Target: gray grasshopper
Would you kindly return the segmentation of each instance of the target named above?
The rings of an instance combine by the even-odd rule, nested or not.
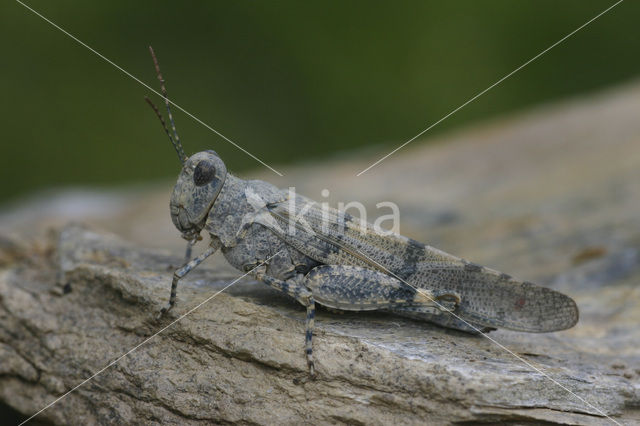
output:
[[[482,333],[498,328],[529,332],[549,332],[571,328],[578,320],[578,308],[571,298],[551,289],[520,281],[508,275],[467,261],[398,234],[379,234],[371,225],[343,212],[320,205],[307,198],[290,193],[262,180],[243,180],[227,172],[224,162],[214,151],[208,150],[186,157],[176,131],[162,76],[152,49],[150,49],[161,85],[173,134],[168,129],[158,109],[147,99],[159,118],[181,161],[182,168],[170,200],[170,212],[173,223],[187,241],[187,261],[190,257],[191,246],[201,239],[202,230],[210,234],[210,245],[204,252],[174,272],[168,305],[160,311],[162,316],[176,304],[176,291],[179,280],[219,249],[230,264],[241,271],[250,272],[260,281],[294,298],[306,308],[305,350],[310,374],[315,374],[312,352],[312,340],[316,303],[330,308],[348,311],[381,310],[432,322],[447,327],[473,333]]]

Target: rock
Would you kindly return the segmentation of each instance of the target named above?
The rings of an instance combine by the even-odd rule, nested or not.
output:
[[[39,255],[4,272],[0,284],[2,299],[2,400],[25,413],[33,413],[95,373],[100,374],[43,413],[42,417],[61,424],[74,419],[81,423],[132,422],[195,423],[199,421],[256,423],[297,422],[410,423],[476,420],[511,421],[536,420],[598,424],[597,412],[487,340],[387,315],[319,312],[315,345],[319,380],[308,380],[303,352],[303,308],[258,283],[245,279],[212,298],[232,278],[208,267],[194,271],[180,288],[180,303],[171,317],[158,323],[155,316],[169,294],[170,265],[177,265],[181,259],[156,251],[142,249],[112,236],[73,226],[61,230],[58,256]],[[495,338],[582,398],[588,400],[609,415],[624,414],[626,404],[639,396],[631,381],[622,375],[631,371],[631,360],[617,357],[616,364],[596,366],[574,352],[578,342],[556,335],[540,335],[533,339],[513,333],[497,333]],[[63,281],[73,289],[66,294],[53,292],[58,265],[63,264]]]
[[[183,246],[168,218],[170,184],[119,192],[64,193],[37,197],[0,214],[0,400],[28,417],[60,398],[36,418],[58,424],[117,423],[267,423],[440,424],[472,422],[550,423],[596,425],[617,422],[640,422],[640,285],[640,84],[627,87],[459,133],[425,147],[414,143],[360,177],[354,175],[378,158],[350,158],[292,169],[282,181],[263,176],[283,187],[296,183],[298,192],[319,200],[321,188],[331,189],[330,201],[361,199],[375,210],[375,201],[390,200],[401,206],[402,233],[487,266],[561,290],[577,300],[582,318],[574,329],[550,334],[528,334],[500,330],[482,338],[391,315],[318,311],[314,346],[319,378],[309,381],[303,354],[304,310],[299,304],[246,277],[218,295],[219,291],[240,276],[218,256],[191,273],[180,285],[177,308],[164,320],[156,320],[157,311],[167,302],[172,271],[181,261]],[[92,225],[60,225],[67,221],[71,204],[76,218]]]

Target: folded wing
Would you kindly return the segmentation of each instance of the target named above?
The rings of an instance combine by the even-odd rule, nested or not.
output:
[[[384,272],[417,289],[427,289],[437,294],[459,294],[461,301],[454,313],[465,320],[479,325],[531,332],[547,332],[571,328],[578,321],[578,308],[572,299],[556,291],[527,282],[519,281],[508,275],[464,260],[401,235],[391,233],[379,234],[372,225],[332,208],[323,208],[312,200],[299,196],[292,202],[277,203],[266,206],[274,220],[263,224],[292,246],[319,262],[330,265],[355,265]]]

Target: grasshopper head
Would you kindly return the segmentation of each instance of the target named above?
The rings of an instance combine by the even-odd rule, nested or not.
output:
[[[225,164],[214,151],[209,150],[197,153],[186,159],[173,191],[170,202],[170,209],[172,221],[185,239],[190,240],[197,238],[205,223],[207,216],[224,184],[227,173]]]

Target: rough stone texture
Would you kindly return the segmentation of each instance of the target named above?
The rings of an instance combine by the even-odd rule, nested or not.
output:
[[[299,193],[318,199],[322,188],[331,190],[330,202],[362,200],[375,212],[377,201],[390,200],[401,206],[402,233],[478,263],[561,290],[575,298],[581,310],[580,324],[568,331],[536,335],[499,330],[488,335],[563,385],[564,389],[488,340],[389,315],[319,312],[315,342],[318,380],[308,381],[303,353],[303,307],[262,285],[245,278],[165,330],[37,417],[57,424],[118,423],[284,423],[441,424],[478,421],[523,423],[610,424],[597,408],[620,423],[640,423],[640,85],[636,84],[463,131],[426,145],[416,142],[357,179],[354,175],[378,158],[371,153],[290,169],[284,179],[262,176],[283,187],[296,184]],[[211,296],[239,275],[218,256],[191,274],[180,287],[177,308],[161,323],[154,318],[168,296],[172,265],[180,264],[183,245],[169,219],[168,205],[171,183],[116,192],[76,191],[40,195],[0,213],[0,400],[28,416],[34,413]],[[60,227],[72,217],[89,225]],[[70,293],[57,281],[70,284]]]

